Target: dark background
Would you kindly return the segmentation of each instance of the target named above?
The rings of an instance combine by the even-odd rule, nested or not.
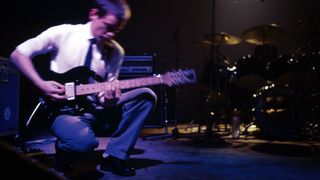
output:
[[[298,49],[306,47],[306,40],[314,35],[298,21],[304,18],[319,13],[319,0],[310,0],[306,1],[298,0],[200,0],[131,0],[129,2],[132,8],[133,16],[127,27],[117,38],[126,50],[127,55],[139,55],[150,54],[155,56],[155,63],[156,73],[161,73],[178,68],[195,68],[199,80],[203,75],[204,68],[209,58],[208,50],[194,43],[203,40],[204,35],[212,33],[212,26],[216,32],[226,32],[239,37],[245,29],[258,25],[276,23],[285,30],[286,34],[280,42],[276,44],[279,53],[287,55],[293,53]],[[46,1],[34,0],[27,1],[15,1],[1,2],[0,20],[1,24],[0,43],[0,56],[7,58],[16,45],[29,38],[36,35],[50,26],[65,23],[83,23],[87,22],[89,0],[50,0]],[[189,86],[181,86],[177,97],[176,118],[177,122],[189,122],[199,113],[200,109],[203,83]],[[253,52],[255,45],[244,42],[232,46],[220,45],[220,52],[229,59],[229,63],[234,65],[240,58]]]

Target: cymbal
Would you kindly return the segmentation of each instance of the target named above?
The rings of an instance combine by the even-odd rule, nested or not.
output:
[[[271,44],[281,39],[285,36],[286,32],[284,29],[275,24],[271,24],[269,25],[265,25],[255,26],[251,28],[245,30],[242,34],[243,39],[247,42],[252,44],[259,45],[267,44]]]
[[[210,34],[205,36],[205,43],[209,43],[215,45],[225,44],[226,45],[235,45],[240,43],[241,42],[241,38],[237,37],[233,35],[228,34],[224,32],[220,32],[218,33]]]

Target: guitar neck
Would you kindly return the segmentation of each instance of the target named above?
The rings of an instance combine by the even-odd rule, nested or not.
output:
[[[122,90],[148,86],[158,85],[163,84],[163,80],[161,76],[154,76],[150,77],[136,78],[133,79],[121,80],[117,82],[109,82],[95,83],[91,84],[77,85],[75,89],[75,93],[77,96],[80,95],[85,95],[92,94],[104,91],[111,90],[112,88],[115,84],[113,83],[118,83],[118,87]]]

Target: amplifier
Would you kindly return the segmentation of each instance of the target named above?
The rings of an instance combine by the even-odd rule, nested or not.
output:
[[[20,77],[19,73],[9,61],[8,59],[1,57],[0,58],[0,135],[5,135],[15,133],[17,133],[19,128],[19,95],[20,91],[19,89],[20,81]]]
[[[142,74],[148,75],[154,74],[154,57],[152,56],[125,56],[124,59],[123,63],[120,70],[120,75],[126,75],[133,74],[137,75]]]

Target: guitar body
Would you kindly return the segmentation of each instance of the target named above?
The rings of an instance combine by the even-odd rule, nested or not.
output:
[[[76,67],[64,73],[56,73],[52,71],[48,71],[50,72],[44,77],[46,80],[54,80],[62,84],[64,84],[68,82],[74,82],[77,84],[81,84],[88,83],[90,77],[94,78],[95,76],[95,72],[91,70],[87,67],[83,66],[78,66],[80,67]]]
[[[75,99],[76,100],[71,100],[57,101],[47,97],[44,98],[44,102],[47,110],[53,115],[60,114],[75,114],[73,115],[81,114],[85,109],[92,108],[90,105],[91,103],[87,101],[87,96],[80,96]],[[90,80],[94,80],[97,76],[94,71],[91,70],[87,67],[83,66],[79,66],[72,69],[64,73],[56,73],[52,71],[49,71],[43,78],[47,80],[53,80],[58,82],[61,84],[69,83],[72,82],[76,84],[74,85],[86,84],[90,83]]]

